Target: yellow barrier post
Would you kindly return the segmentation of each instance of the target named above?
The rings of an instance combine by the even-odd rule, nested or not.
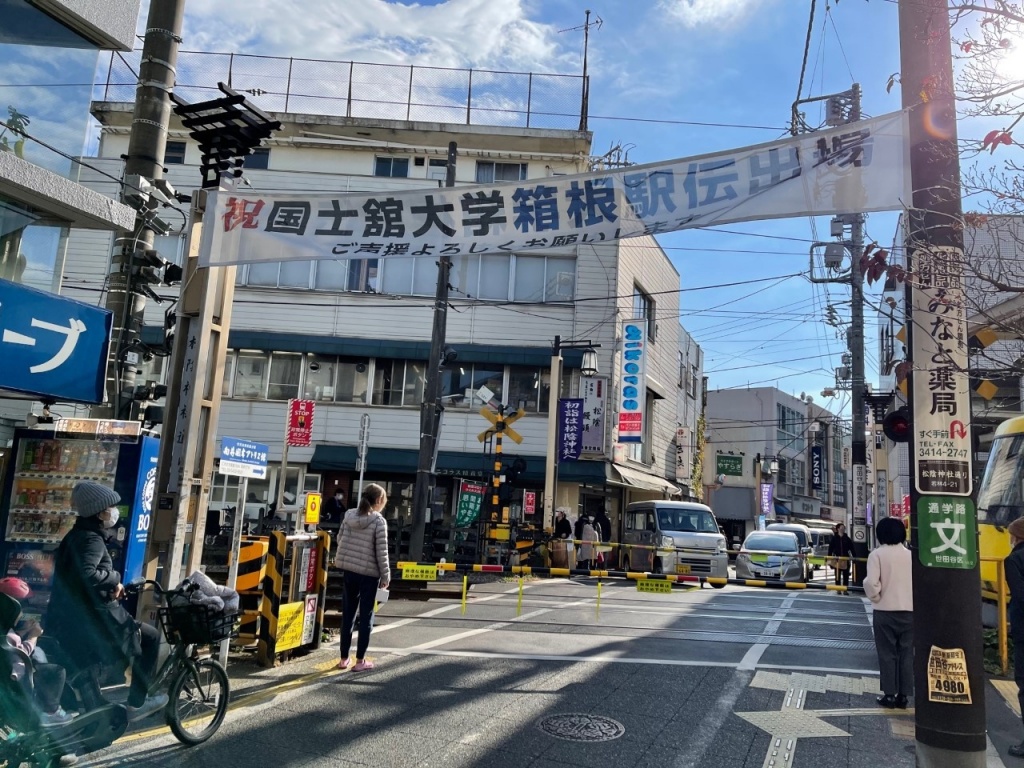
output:
[[[597,584],[597,595],[595,616],[595,620],[599,622],[600,612],[600,607],[602,587],[602,583],[600,579],[598,579]]]
[[[1007,596],[1005,572],[1005,562],[1000,559],[997,563],[997,602],[998,618],[997,625],[998,643],[1002,673],[1005,675],[1009,672],[1007,617]]]
[[[517,617],[521,616],[522,610],[522,604],[523,590],[524,578],[520,575],[518,578],[518,593],[516,613]]]
[[[461,602],[461,615],[465,615],[466,611],[466,606],[468,586],[468,574],[464,574],[463,579]]]
[[[284,557],[287,545],[286,537],[283,532],[275,531],[269,536],[269,548],[267,560],[267,573],[263,586],[263,598],[261,602],[261,619],[259,629],[258,654],[258,663],[264,667],[274,667],[276,659],[277,628],[282,596],[283,583]]]

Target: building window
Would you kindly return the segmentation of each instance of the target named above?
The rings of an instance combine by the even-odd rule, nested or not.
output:
[[[259,399],[263,397],[269,368],[267,354],[262,352],[242,352],[237,353],[232,397],[242,399]]]
[[[832,501],[832,506],[845,507],[846,501],[847,474],[845,470],[836,468],[833,472]]]
[[[528,165],[524,163],[499,163],[487,161],[477,161],[476,170],[476,183],[485,184],[497,182],[526,180]]]
[[[656,333],[656,319],[655,302],[653,298],[646,294],[637,286],[635,286],[633,300],[633,319],[643,318],[646,319],[647,340],[651,342],[655,341]]]
[[[409,165],[409,158],[375,157],[374,176],[381,177],[408,177]]]
[[[267,400],[286,400],[298,398],[302,367],[303,355],[294,353],[273,352],[271,358]]]
[[[252,170],[255,169],[268,169],[269,165],[270,148],[256,148],[250,155],[245,158],[244,163],[244,168]]]
[[[777,403],[777,417],[778,421],[777,432],[777,440],[782,448],[792,448],[797,451],[803,451],[805,442],[803,433],[804,417],[797,411]]]
[[[575,273],[576,264],[574,258],[516,255],[513,264],[514,274],[512,299],[516,301],[537,302],[546,302],[569,301],[574,297]]]
[[[187,142],[183,141],[167,141],[165,145],[165,152],[164,165],[185,164]]]
[[[692,399],[696,399],[698,390],[699,377],[698,373],[698,369],[696,365],[690,365],[690,372],[689,383],[687,392],[689,397]]]
[[[508,404],[514,411],[521,405],[527,413],[546,412],[548,388],[541,386],[541,370],[537,368],[517,366],[509,366],[508,381]]]

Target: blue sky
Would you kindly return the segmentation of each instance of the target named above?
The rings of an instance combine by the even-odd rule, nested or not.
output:
[[[376,0],[187,0],[183,48],[329,59],[579,74],[582,62],[582,31],[560,31],[583,24],[586,7],[604,23],[590,32],[590,126],[596,155],[616,144],[629,147],[629,160],[642,163],[742,147],[783,137],[797,92],[811,0],[443,0],[419,3]],[[820,391],[830,385],[845,343],[823,320],[827,303],[834,303],[841,318],[849,317],[849,288],[814,286],[802,277],[784,277],[807,271],[809,242],[828,237],[828,220],[789,219],[723,227],[715,231],[689,230],[659,238],[681,274],[683,324],[704,348],[711,388],[775,385],[790,393],[808,392],[820,404],[837,411],[848,401],[822,399]],[[886,94],[887,81],[899,68],[897,5],[890,0],[819,0],[812,29],[802,95],[813,96],[845,90],[855,81],[863,86],[865,115],[877,115],[900,109],[899,86]],[[896,214],[873,214],[868,221],[868,237],[890,245],[896,225]],[[868,380],[876,376],[874,312],[868,307]],[[817,110],[807,115],[810,123],[819,123]]]

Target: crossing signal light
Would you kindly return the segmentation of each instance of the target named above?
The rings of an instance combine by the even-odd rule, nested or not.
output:
[[[885,436],[896,443],[904,443],[909,441],[911,434],[911,415],[908,406],[902,406],[886,415],[883,421],[882,426]]]

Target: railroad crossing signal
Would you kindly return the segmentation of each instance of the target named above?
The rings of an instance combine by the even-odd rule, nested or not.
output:
[[[503,417],[501,414],[484,407],[478,412],[496,428],[500,419],[504,421],[503,435],[511,439],[517,444],[521,444],[523,437],[509,426],[524,415],[525,411],[521,409],[511,415]],[[494,429],[488,429],[478,434],[478,442],[484,442],[487,438],[488,434],[494,432]]]

